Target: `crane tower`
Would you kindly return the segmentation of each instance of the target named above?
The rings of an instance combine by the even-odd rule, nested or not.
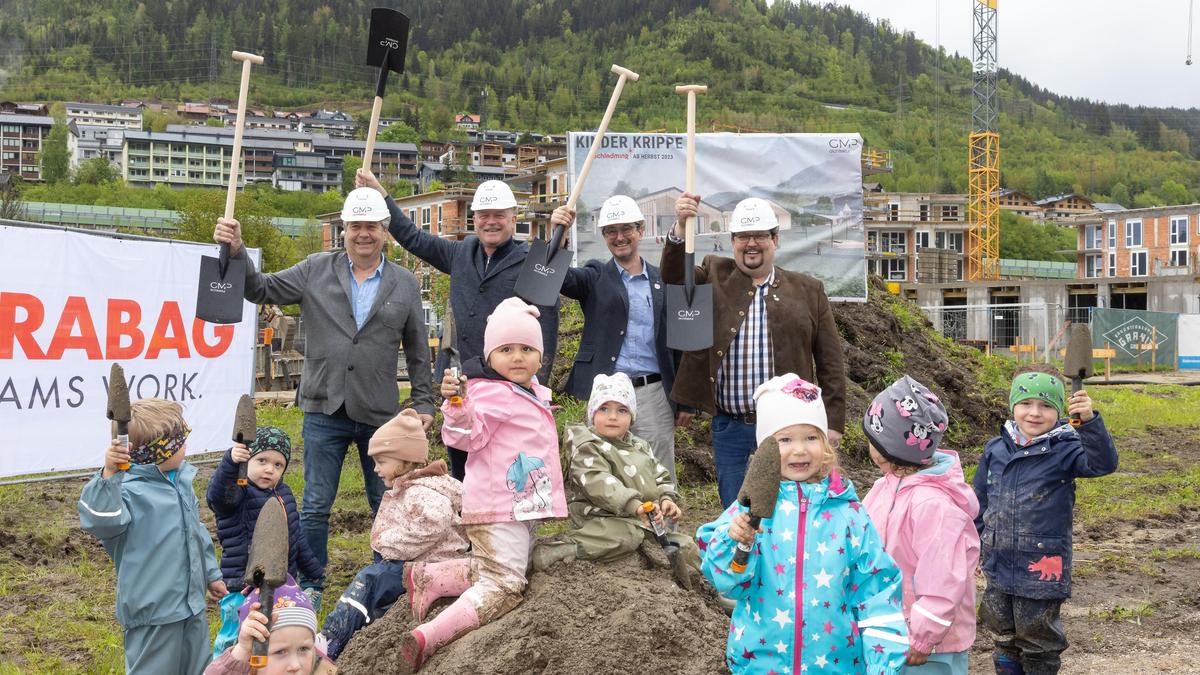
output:
[[[968,227],[966,253],[966,279],[973,281],[999,278],[999,135],[997,131],[998,102],[997,83],[997,51],[996,36],[998,0],[972,0],[974,22],[972,55],[973,80],[972,132],[969,137]]]

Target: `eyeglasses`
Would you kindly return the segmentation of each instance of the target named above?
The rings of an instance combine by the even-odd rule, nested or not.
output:
[[[764,243],[772,238],[772,234],[768,232],[759,232],[755,233],[737,233],[733,234],[733,240],[742,243],[747,243],[751,242],[758,243]]]
[[[631,236],[638,228],[635,226],[629,225],[625,225],[618,228],[612,226],[608,226],[601,228],[601,234],[606,239],[614,239],[619,235],[627,237]]]

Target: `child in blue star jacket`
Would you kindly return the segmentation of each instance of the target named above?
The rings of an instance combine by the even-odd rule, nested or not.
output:
[[[813,673],[881,675],[898,673],[904,665],[908,634],[901,606],[901,576],[850,484],[836,470],[836,455],[827,440],[827,419],[819,388],[790,373],[764,382],[755,392],[758,443],[771,435],[778,441],[781,458],[781,486],[773,518],[763,519],[758,533],[750,528],[748,509],[735,502],[717,521],[700,526],[696,537],[703,554],[702,571],[719,593],[738,602],[732,614],[725,662],[733,673]],[[739,541],[753,545],[744,573],[729,569]]]

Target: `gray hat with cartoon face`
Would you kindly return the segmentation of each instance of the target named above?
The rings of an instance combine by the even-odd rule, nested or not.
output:
[[[928,464],[944,435],[948,422],[948,415],[938,397],[922,384],[905,374],[874,398],[864,415],[862,425],[865,434],[875,448],[887,458],[918,465]]]

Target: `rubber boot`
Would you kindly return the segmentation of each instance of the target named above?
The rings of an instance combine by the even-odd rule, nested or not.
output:
[[[998,654],[994,656],[993,661],[996,675],[1025,675],[1025,672],[1020,662],[1016,661],[1005,655]]]
[[[566,541],[543,541],[535,545],[531,557],[533,571],[542,572],[554,565],[561,562],[565,562],[577,559],[577,546],[574,542]]]
[[[401,644],[401,663],[397,664],[401,673],[416,673],[427,660],[440,648],[456,639],[463,634],[479,627],[480,623],[476,609],[470,600],[460,598],[430,621],[417,627],[403,638]]]
[[[431,605],[440,598],[459,596],[472,585],[469,579],[470,569],[470,558],[460,558],[433,563],[414,563],[405,567],[405,588],[411,604],[413,617],[418,621],[423,621]]]

